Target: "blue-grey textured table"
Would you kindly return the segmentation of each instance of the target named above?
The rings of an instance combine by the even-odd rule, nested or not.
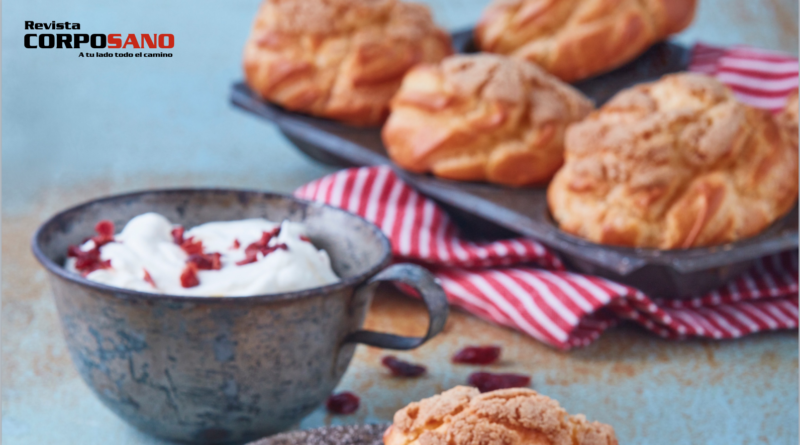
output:
[[[70,364],[44,273],[29,254],[28,241],[37,224],[60,208],[101,195],[149,187],[217,185],[288,191],[331,170],[300,155],[273,127],[232,108],[227,101],[230,83],[240,78],[240,55],[258,0],[101,2],[88,0],[5,0],[2,6],[2,115],[3,119],[2,324],[3,441],[8,445],[59,444],[154,444],[163,443],[133,430],[104,408],[91,394]],[[353,416],[329,417],[320,408],[298,426],[304,429],[326,424],[386,421],[404,404],[464,382],[471,368],[451,366],[445,358],[461,345],[490,342],[504,344],[504,358],[494,369],[531,373],[534,388],[561,401],[567,409],[614,425],[623,444],[707,443],[712,444],[798,443],[798,345],[796,332],[762,334],[740,340],[668,342],[632,327],[613,329],[588,349],[559,353],[517,333],[486,324],[466,314],[455,311],[443,335],[419,350],[399,355],[429,364],[430,375],[418,381],[390,380],[377,364],[383,352],[361,346],[339,389],[351,389],[362,395],[362,408]],[[702,0],[696,23],[677,38],[680,42],[740,43],[797,53],[797,2],[792,0]],[[172,59],[80,59],[77,50],[34,50],[22,48],[25,20],[79,22],[83,31],[94,33],[172,33],[177,37]],[[374,304],[367,324],[410,334],[425,322],[419,305],[386,289]],[[448,29],[460,29],[476,21],[485,0],[439,0],[430,2],[437,20]]]

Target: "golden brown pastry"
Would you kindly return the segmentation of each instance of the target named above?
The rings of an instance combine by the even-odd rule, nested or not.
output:
[[[687,27],[694,17],[696,0],[495,0],[484,13],[475,30],[475,41],[482,50],[510,55],[537,63],[546,70],[567,82],[583,79],[615,68],[635,58],[655,43]]]
[[[554,400],[528,389],[507,389],[481,394],[474,388],[459,386],[438,395],[410,404],[395,414],[393,424],[384,434],[385,445],[610,445],[618,445],[613,428],[609,425],[587,421],[583,415],[571,416]]]
[[[288,109],[330,118],[358,125],[375,125],[381,123],[388,113],[388,102],[397,90],[406,71],[418,62],[438,62],[452,51],[449,35],[435,26],[427,6],[393,0],[265,0],[260,8],[244,51],[244,69],[247,85],[261,96]]]
[[[729,89],[712,77],[689,73],[666,76],[657,82],[637,86],[621,92],[602,108],[568,130],[565,141],[565,163],[548,188],[548,202],[553,216],[563,230],[597,243],[666,249],[684,248],[722,244],[755,235],[792,208],[798,196],[798,152],[770,113],[737,102]]]
[[[516,186],[544,182],[551,178],[562,162],[563,135],[567,125],[582,118],[594,107],[581,93],[527,62],[491,54],[449,56],[440,63],[417,66],[406,75],[400,90],[392,101],[392,111],[382,133],[384,143],[391,158],[402,168],[416,172],[431,172],[440,177],[457,180],[483,181]]]
[[[780,124],[786,132],[787,136],[796,149],[798,146],[798,121],[799,106],[798,97],[798,90],[794,90],[790,95],[784,108],[777,117]]]

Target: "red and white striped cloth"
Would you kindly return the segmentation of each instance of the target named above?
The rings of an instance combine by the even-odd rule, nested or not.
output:
[[[796,328],[798,324],[798,252],[792,251],[760,259],[753,269],[714,292],[689,300],[653,300],[634,288],[601,278],[567,272],[556,255],[540,243],[526,238],[481,242],[472,242],[461,239],[456,227],[436,204],[401,181],[388,166],[346,169],[307,184],[294,192],[297,197],[326,203],[356,213],[379,226],[390,239],[396,259],[424,264],[439,278],[451,303],[489,321],[516,329],[550,345],[563,349],[590,344],[607,328],[624,319],[631,320],[664,337],[681,338],[692,336],[722,339],[738,337],[759,331]],[[714,74],[732,87],[743,101],[762,108],[779,109],[790,91],[797,86],[797,60],[748,48],[721,49],[698,44],[690,69]],[[787,73],[792,65],[794,70],[792,84]]]
[[[714,76],[733,90],[739,100],[752,106],[773,111],[777,111],[783,108],[790,93],[798,87],[798,59],[782,53],[751,48],[746,46],[738,46],[727,49],[698,43],[693,49],[689,70]]]

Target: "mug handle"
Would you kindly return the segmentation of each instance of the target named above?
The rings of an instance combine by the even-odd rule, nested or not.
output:
[[[429,323],[427,332],[424,337],[409,337],[365,330],[359,330],[351,333],[344,339],[344,343],[360,343],[385,349],[404,350],[415,349],[440,332],[443,328],[448,317],[449,307],[444,291],[435,278],[429,271],[417,265],[404,263],[390,266],[373,277],[361,287],[368,286],[378,282],[385,281],[401,282],[415,289],[421,296],[426,305],[429,316]]]

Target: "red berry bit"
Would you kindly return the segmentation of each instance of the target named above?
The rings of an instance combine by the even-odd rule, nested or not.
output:
[[[197,276],[197,271],[198,269],[195,263],[188,262],[185,267],[180,276],[180,280],[182,287],[187,288],[194,287],[199,285],[199,280]]]
[[[234,239],[232,246],[230,248],[231,250],[235,250],[240,248],[240,243],[238,239]]]
[[[501,352],[501,347],[497,346],[471,346],[463,348],[451,359],[454,363],[486,365],[494,363],[499,359]]]
[[[114,241],[114,232],[115,230],[113,222],[106,220],[102,220],[95,225],[96,236],[90,238],[95,244],[93,248],[87,251],[82,250],[79,246],[73,245],[68,246],[67,257],[76,258],[75,267],[84,277],[96,270],[112,268],[110,260],[101,261],[100,256],[100,247]]]
[[[173,242],[181,247],[182,250],[189,255],[198,254],[203,254],[203,246],[201,241],[195,241],[193,237],[185,238],[184,235],[185,229],[181,226],[176,226],[171,232],[173,238]]]
[[[148,269],[143,269],[144,275],[143,280],[148,283],[153,287],[155,288],[157,287],[153,279],[147,270]]]
[[[173,242],[178,245],[182,245],[184,241],[184,229],[182,226],[178,226],[174,228],[173,228],[171,232],[173,238]]]
[[[114,237],[115,227],[112,221],[106,220],[101,220],[96,224],[95,229],[97,236],[93,237],[92,239],[98,247],[114,241]]]
[[[268,246],[271,239],[279,235],[280,231],[280,227],[278,227],[269,232],[262,232],[262,236],[259,241],[252,243],[245,248],[245,258],[235,264],[240,265],[246,265],[257,261],[259,251],[263,257],[279,249],[287,250],[288,249],[287,245],[282,243],[272,246]]]
[[[468,379],[469,384],[478,388],[481,393],[502,389],[521,387],[527,387],[530,383],[531,377],[517,374],[494,374],[486,372],[477,372],[471,374]]]
[[[194,237],[186,238],[180,246],[182,250],[189,255],[203,254],[204,249],[201,241],[194,241]]]
[[[199,280],[196,274],[198,270],[221,270],[221,254],[217,253],[204,253],[202,241],[195,241],[193,237],[184,238],[185,229],[181,226],[176,226],[171,232],[175,244],[179,245],[184,252],[188,255],[186,262],[186,266],[182,272],[180,278],[181,284],[185,289],[199,285]]]
[[[198,270],[221,270],[221,254],[217,253],[204,254],[200,253],[201,254],[191,254],[186,261],[188,263],[194,263]]]
[[[353,393],[345,391],[341,393],[332,395],[326,400],[326,407],[329,412],[336,414],[349,414],[353,413],[358,409],[360,402],[360,398]]]
[[[203,241],[195,241],[194,237],[184,238],[183,234],[186,230],[181,226],[176,226],[172,231],[172,242],[180,246],[183,251],[190,255],[196,253],[203,253]]]
[[[111,264],[110,260],[101,261],[100,256],[100,250],[97,246],[87,251],[83,251],[78,246],[72,245],[68,249],[67,256],[76,259],[75,263],[75,267],[84,277],[97,270],[111,268]]]
[[[419,365],[403,361],[398,359],[394,356],[385,356],[382,360],[383,365],[390,369],[392,375],[402,377],[416,377],[420,376],[426,372],[426,367]]]

